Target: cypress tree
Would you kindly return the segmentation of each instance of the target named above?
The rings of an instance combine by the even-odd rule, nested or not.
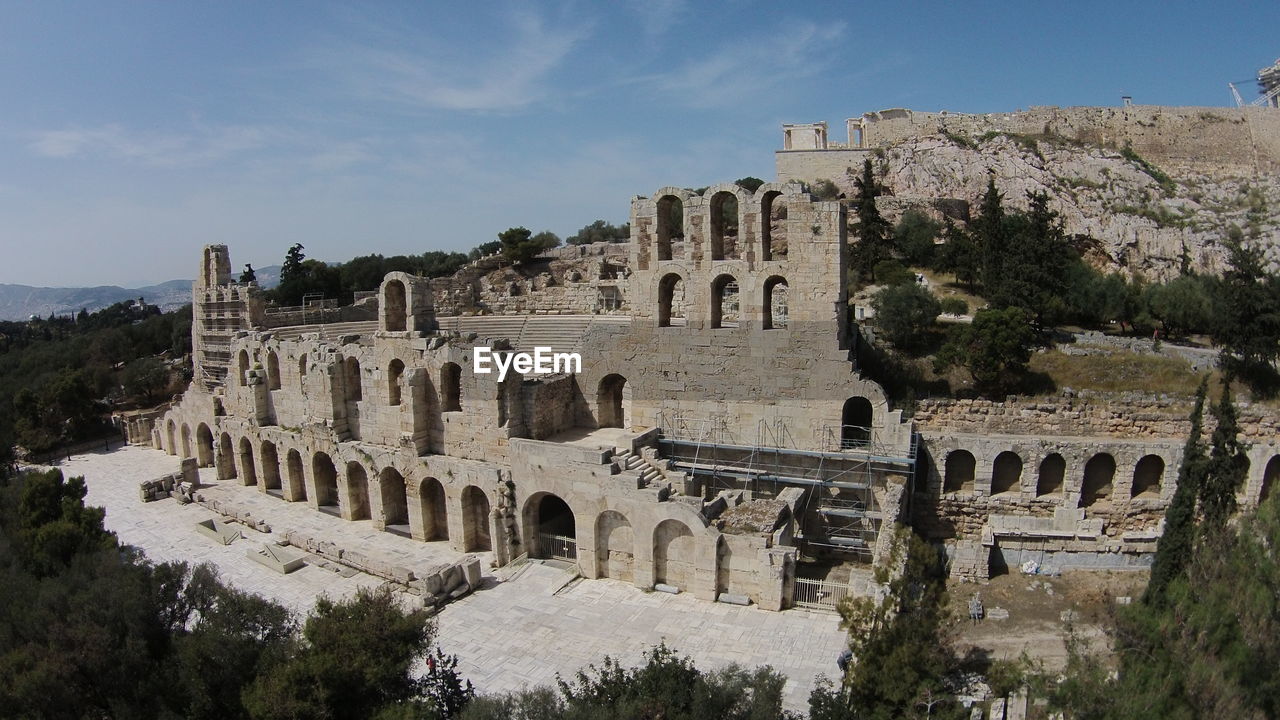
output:
[[[1191,554],[1194,537],[1195,508],[1207,462],[1203,441],[1203,412],[1207,391],[1208,376],[1202,379],[1190,417],[1191,429],[1185,444],[1173,499],[1166,510],[1164,531],[1159,539],[1148,585],[1144,594],[1143,602],[1153,605],[1163,604],[1168,586],[1183,572],[1186,562]]]
[[[869,275],[874,280],[873,269],[877,263],[890,258],[892,238],[892,225],[881,216],[876,204],[876,198],[883,193],[883,187],[875,180],[871,159],[865,159],[862,177],[855,182],[859,192],[856,213],[858,219],[854,229],[858,241],[853,250],[853,269],[860,277]]]
[[[1203,481],[1200,487],[1199,499],[1203,522],[1202,535],[1225,527],[1227,521],[1236,509],[1236,492],[1243,483],[1247,472],[1246,446],[1239,441],[1237,416],[1230,389],[1231,375],[1224,377],[1222,394],[1219,403],[1212,411],[1217,424],[1211,439],[1211,451]]]
[[[990,173],[988,180],[988,186],[980,204],[979,215],[972,221],[971,228],[972,236],[977,246],[982,265],[981,280],[987,294],[998,295],[1002,284],[1005,258],[1007,249],[1005,214],[1003,207],[1003,196],[996,186],[994,173]]]

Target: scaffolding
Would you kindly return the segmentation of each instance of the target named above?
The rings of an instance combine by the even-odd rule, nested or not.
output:
[[[755,438],[746,442],[723,417],[692,418],[670,413],[659,413],[659,451],[674,467],[704,482],[708,496],[725,489],[748,489],[754,497],[775,497],[788,486],[805,490],[803,502],[797,508],[800,524],[796,538],[811,545],[868,559],[885,517],[875,501],[876,479],[890,473],[913,477],[917,442],[914,434],[906,449],[881,444],[872,427],[845,425],[824,426],[820,432],[821,448],[814,450],[799,448],[784,420],[759,421]]]

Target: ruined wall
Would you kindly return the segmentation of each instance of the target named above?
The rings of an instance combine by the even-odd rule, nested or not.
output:
[[[490,256],[468,266],[451,277],[432,280],[435,309],[439,315],[496,314],[606,314],[626,311],[627,244],[594,243],[587,245],[559,248],[548,253],[548,260],[536,261],[525,267],[512,267],[499,256]]]

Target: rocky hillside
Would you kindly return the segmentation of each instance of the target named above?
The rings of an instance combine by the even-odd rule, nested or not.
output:
[[[1162,168],[1133,153],[1054,137],[990,133],[975,137],[949,133],[912,138],[869,152],[896,200],[885,203],[889,215],[917,205],[963,209],[964,203],[938,202],[956,198],[975,206],[992,171],[1008,205],[1025,208],[1027,191],[1048,191],[1071,233],[1090,249],[1086,255],[1096,266],[1162,279],[1176,273],[1184,245],[1195,267],[1209,271],[1219,271],[1225,258],[1221,242],[1232,226],[1240,228],[1245,237],[1264,246],[1272,265],[1280,268],[1280,176],[1270,174],[1248,177],[1188,169]],[[831,178],[848,197],[855,197],[854,178],[861,168],[851,168],[844,177]]]

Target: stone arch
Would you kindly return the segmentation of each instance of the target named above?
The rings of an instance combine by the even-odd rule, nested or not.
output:
[[[1081,496],[1081,507],[1089,507],[1100,501],[1106,501],[1111,495],[1116,466],[1115,458],[1110,453],[1102,452],[1094,455],[1086,464],[1084,469]]]
[[[181,426],[181,441],[182,457],[184,458],[193,457],[191,437],[191,433],[189,425],[185,423]]]
[[[1272,457],[1264,468],[1258,500],[1259,504],[1265,502],[1268,498],[1277,481],[1280,480],[1280,453]]]
[[[378,483],[381,512],[381,524],[385,531],[406,536],[411,536],[408,508],[406,483],[402,474],[393,467],[386,467],[378,474]]]
[[[250,367],[249,360],[249,355],[247,351],[243,349],[239,351],[237,363],[239,383],[240,386],[247,386],[248,382],[248,375]]]
[[[387,378],[388,405],[397,406],[401,404],[402,392],[402,381],[405,368],[404,363],[399,359],[394,359],[388,364]]]
[[[627,384],[626,378],[621,375],[615,373],[605,376],[600,383],[597,397],[598,404],[599,427],[609,427],[626,428],[630,427],[631,403],[631,389]]]
[[[612,510],[606,510],[598,516],[596,523],[597,571],[598,577],[607,577],[629,582],[634,581],[634,558],[635,546],[633,529],[628,519],[622,513]]]
[[[318,452],[313,455],[312,464],[312,471],[315,490],[315,501],[318,508],[322,510],[334,513],[338,510],[338,499],[337,470],[330,456],[324,452]]]
[[[168,454],[173,455],[178,455],[177,432],[177,426],[175,420],[171,419],[167,422],[166,437],[166,444],[165,449]]]
[[[1159,497],[1165,470],[1165,461],[1161,456],[1154,454],[1149,454],[1139,459],[1135,466],[1131,491],[1131,497]]]
[[[841,426],[841,449],[864,448],[870,444],[873,430],[873,407],[869,399],[861,396],[855,396],[847,399],[842,407]]]
[[[346,398],[348,402],[358,402],[363,400],[361,368],[358,358],[350,356],[345,359],[343,364],[344,372],[344,380],[346,392]]]
[[[226,480],[236,478],[237,474],[232,440],[229,434],[224,432],[220,437],[219,442],[219,451],[216,458],[217,470],[217,476],[219,480]]]
[[[787,206],[785,202],[776,202],[782,195],[781,191],[772,190],[764,193],[761,202],[761,213],[762,261],[785,260],[787,256],[787,231],[786,227],[787,211]]]
[[[442,365],[440,372],[440,390],[443,412],[452,412],[461,411],[461,368],[457,363],[447,362]]]
[[[368,482],[368,474],[363,465],[355,461],[348,461],[346,465],[346,496],[343,517],[348,520],[364,520],[370,518],[370,508]]]
[[[380,310],[383,323],[383,329],[392,332],[406,331],[407,325],[407,316],[406,289],[403,281],[397,279],[386,282],[383,287],[383,296]]]
[[[683,229],[684,203],[682,199],[674,195],[667,194],[659,197],[656,203],[656,256],[659,261],[670,260],[674,258],[673,247],[674,241],[683,239],[684,233]]]
[[[786,279],[780,276],[772,276],[764,282],[764,299],[762,304],[763,324],[763,329],[785,329],[788,325],[789,320],[788,297],[788,285]]]
[[[998,454],[993,463],[992,469],[991,490],[992,495],[1007,493],[1019,493],[1023,466],[1022,458],[1016,453],[1011,451],[1005,451]]]
[[[241,437],[239,444],[239,461],[242,483],[247,486],[258,485],[258,480],[254,459],[254,455],[252,443],[248,437]]]
[[[541,492],[533,495],[525,502],[524,517],[530,555],[536,557],[551,557],[573,555],[571,559],[576,560],[576,519],[571,508],[562,498],[552,493]],[[567,542],[560,538],[568,538]]]
[[[1036,496],[1040,497],[1063,492],[1066,464],[1062,455],[1058,453],[1051,453],[1042,460],[1039,466],[1036,488]]]
[[[260,447],[260,457],[262,465],[262,476],[264,488],[270,493],[279,494],[281,490],[281,478],[279,457],[276,445],[272,441],[263,440]]]
[[[714,279],[711,285],[711,328],[720,328],[737,327],[739,319],[739,286],[735,277],[728,274],[722,274]]]
[[[678,273],[669,273],[662,278],[659,284],[658,323],[659,327],[682,326],[686,323],[685,310],[685,287],[684,280]]]
[[[976,461],[972,453],[966,450],[961,449],[952,451],[945,457],[944,482],[944,492],[972,492],[974,488],[976,471]]]
[[[423,525],[423,540],[428,541],[449,539],[447,516],[446,497],[443,486],[435,477],[427,477],[421,483],[419,493],[419,500]]]
[[[288,499],[292,501],[305,501],[307,497],[303,462],[302,457],[298,450],[290,449],[287,454],[286,461],[286,466],[288,482]]]
[[[492,551],[492,542],[489,521],[491,506],[487,496],[481,488],[470,485],[463,489],[461,496],[461,503],[463,534],[463,552],[471,552]]]
[[[213,437],[210,429],[206,423],[201,423],[197,426],[196,435],[196,456],[199,467],[211,467],[214,463],[214,454]]]
[[[654,581],[686,590],[690,588],[694,579],[695,565],[695,541],[693,533],[687,525],[679,520],[667,519],[656,525],[653,535],[653,547]]]
[[[278,355],[274,349],[267,353],[267,364],[268,390],[277,390],[281,388],[281,380],[280,367]]]
[[[709,205],[710,213],[710,260],[734,260],[739,258],[737,243],[740,223],[739,202],[736,194],[726,190],[716,191],[711,197]]]

